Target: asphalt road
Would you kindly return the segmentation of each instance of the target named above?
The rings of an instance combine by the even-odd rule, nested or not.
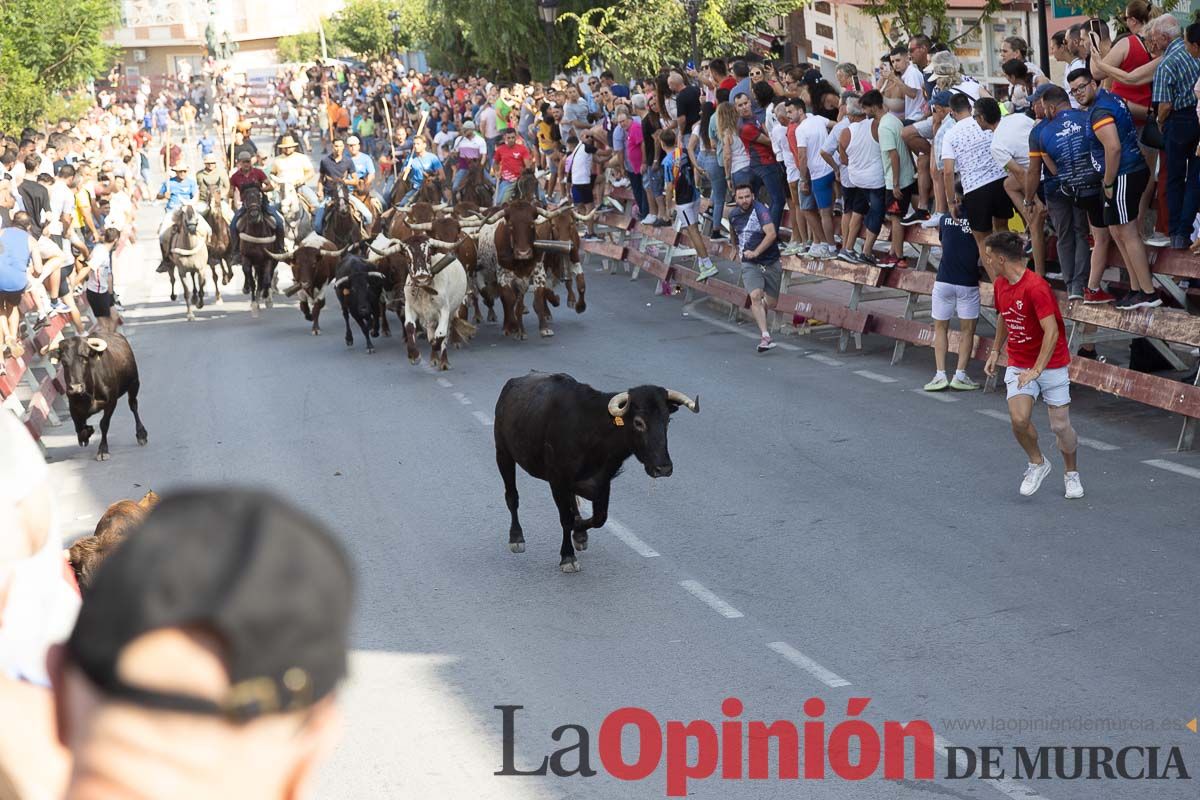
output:
[[[868,338],[864,351],[839,354],[826,336],[785,337],[785,347],[758,357],[753,330],[725,323],[716,310],[652,296],[652,280],[605,274],[588,262],[589,311],[557,310],[555,338],[510,342],[488,324],[443,374],[407,364],[400,336],[379,343],[376,355],[344,346],[336,303],[326,309],[324,337],[314,338],[293,302],[282,300],[256,320],[237,293],[188,322],[154,269],[152,240],[118,265],[118,283],[142,377],[141,411],[151,440],[139,449],[124,405],[114,416],[108,463],[77,447],[68,425],[47,435],[66,532],[84,534],[110,501],[189,484],[254,484],[275,488],[331,525],[353,558],[360,582],[343,742],[322,773],[319,798],[654,798],[666,795],[664,765],[643,781],[619,781],[604,772],[597,753],[601,722],[618,707],[640,706],[660,720],[723,722],[722,700],[739,697],[745,720],[805,722],[804,700],[823,698],[827,736],[844,718],[849,697],[871,698],[861,717],[882,731],[883,720],[928,720],[944,745],[1005,746],[1010,773],[1015,745],[1162,745],[1180,745],[1189,773],[1200,771],[1200,737],[1177,726],[1200,713],[1195,499],[1200,488],[1200,458],[1172,452],[1177,420],[1079,388],[1074,409],[1086,498],[1063,499],[1060,466],[1033,499],[1017,495],[1024,463],[996,393],[928,397],[919,390],[932,371],[930,351],[913,348],[901,367],[888,366],[889,343]],[[679,413],[670,429],[675,476],[653,483],[634,462],[615,483],[611,526],[594,534],[580,574],[559,573],[557,516],[547,486],[518,473],[528,552],[510,554],[502,485],[494,463],[490,422],[502,383],[531,369],[559,371],[611,391],[650,381],[703,397],[701,414]],[[1001,796],[1075,800],[1197,797],[1194,781],[948,780],[940,753],[930,781],[884,781],[882,767],[866,781],[701,780],[688,783],[690,796],[716,798],[988,798]],[[523,705],[516,718],[516,766],[528,770],[557,748],[550,731],[569,722],[587,728],[595,777],[502,777],[500,705]],[[143,209],[141,231],[154,231],[160,209]],[[1002,725],[1035,724],[1040,731],[992,730],[993,717]]]

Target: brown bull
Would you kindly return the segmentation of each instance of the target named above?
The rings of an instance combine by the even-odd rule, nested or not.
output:
[[[523,322],[523,299],[530,282],[536,279],[535,272],[540,276],[540,254],[535,245],[535,224],[544,213],[525,200],[513,200],[489,214],[477,237],[477,282],[481,287],[494,285],[497,289],[504,308],[504,334],[520,340],[526,338]],[[540,330],[546,336],[549,329],[548,313],[544,308],[538,312]]]
[[[581,265],[580,240],[576,222],[588,221],[595,212],[583,216],[570,207],[566,207],[549,213],[536,227],[538,241],[553,241],[569,245],[569,249],[555,250],[548,249],[543,256],[543,267],[547,277],[546,299],[553,305],[557,306],[558,300],[549,289],[560,279],[566,286],[568,296],[567,305],[581,315],[586,309],[586,279]],[[535,309],[538,303],[537,290],[535,289]]]
[[[312,321],[312,335],[320,335],[319,320],[320,313],[325,304],[324,289],[334,276],[339,262],[348,247],[336,248],[332,243],[313,233],[290,252],[281,254],[267,253],[275,261],[289,261],[292,265],[294,285],[284,292],[290,296],[299,293],[300,297],[300,308],[306,320]]]

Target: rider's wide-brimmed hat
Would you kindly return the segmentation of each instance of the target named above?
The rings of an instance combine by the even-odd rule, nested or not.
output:
[[[298,144],[294,138],[290,135],[285,135],[280,141],[278,145],[281,149],[286,148],[298,148]]]

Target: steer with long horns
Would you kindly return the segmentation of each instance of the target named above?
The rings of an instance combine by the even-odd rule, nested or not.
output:
[[[325,304],[324,289],[336,272],[341,257],[349,250],[349,246],[340,248],[314,232],[304,239],[300,245],[285,253],[266,252],[269,257],[278,262],[289,262],[292,266],[294,284],[284,291],[289,296],[299,294],[301,310],[306,320],[312,321],[312,335],[320,335],[319,320],[320,313]]]
[[[567,292],[567,306],[582,314],[586,309],[586,278],[581,264],[580,241],[577,223],[590,221],[596,214],[595,209],[584,216],[569,205],[546,213],[545,217],[536,226],[539,241],[556,243],[554,247],[547,246],[542,263],[547,285],[541,295],[552,305],[557,306],[559,301],[552,289],[558,280],[565,284]],[[535,282],[534,289],[535,293],[534,304],[536,309],[539,303],[539,288]]]
[[[698,414],[700,400],[660,386],[644,385],[617,392],[602,392],[567,375],[534,372],[506,382],[496,403],[493,428],[497,463],[505,488],[505,499],[511,518],[508,543],[513,553],[525,552],[525,540],[518,516],[519,497],[516,486],[516,467],[518,463],[530,476],[549,482],[563,531],[559,566],[564,573],[577,572],[581,568],[575,551],[588,549],[588,530],[604,526],[608,518],[611,482],[631,455],[636,457],[651,478],[671,476],[674,468],[666,445],[669,416],[683,406]],[[580,517],[577,496],[592,501],[592,515],[585,519]]]
[[[408,272],[404,289],[405,300],[404,311],[406,347],[410,363],[417,364],[420,360],[416,340],[418,326],[422,327],[430,344],[430,365],[438,369],[449,370],[447,346],[447,337],[457,344],[469,340],[476,329],[457,313],[464,303],[467,292],[467,278],[465,270],[452,251],[457,243],[431,239],[419,234],[400,244],[408,259]],[[437,254],[436,262],[431,254]]]
[[[491,291],[499,294],[504,308],[504,334],[519,339],[526,338],[523,320],[524,312],[524,296],[531,282],[544,283],[545,279],[541,272],[541,255],[549,249],[558,248],[562,243],[537,241],[535,227],[538,220],[546,216],[546,212],[523,200],[513,200],[494,210],[485,217],[476,237],[478,260],[476,275],[477,287],[486,292]],[[548,310],[543,307],[538,313],[540,330],[543,336],[553,335],[550,329]]]

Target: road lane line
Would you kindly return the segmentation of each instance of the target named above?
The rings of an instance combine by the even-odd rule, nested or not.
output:
[[[919,395],[945,403],[950,403],[957,402],[958,398],[944,394],[940,392],[927,392],[922,389],[915,389],[910,391],[912,391]]]
[[[994,409],[976,409],[976,413],[996,419],[1007,423],[1011,422],[1010,415],[1006,412],[1001,411]]]
[[[444,388],[449,388],[453,387],[453,383],[442,377],[437,378],[437,383]]]
[[[695,597],[705,603],[716,612],[729,619],[742,618],[744,615],[697,581],[693,580],[681,581],[679,585]]]
[[[620,523],[610,518],[604,527],[615,536],[640,555],[646,558],[658,557],[661,555],[626,527]]]
[[[483,412],[478,410],[471,413],[483,426],[493,426],[493,421],[489,416]]]
[[[899,382],[896,378],[891,377],[867,370],[858,370],[853,373],[870,380],[885,384]]]
[[[816,353],[806,355],[807,358],[829,366],[844,366],[844,362],[822,354]]]
[[[985,785],[1015,800],[1049,800],[1045,796],[1038,793],[1027,785],[1009,778],[984,781]],[[934,739],[934,751],[941,758],[949,760],[949,748],[957,748],[955,744],[935,734]],[[960,751],[955,754],[955,760],[960,773],[964,772],[968,766],[966,755]]]
[[[1160,459],[1144,460],[1142,463],[1161,469],[1197,479],[1200,479],[1200,469],[1190,467],[1173,462]]]
[[[453,395],[462,405],[471,405],[472,401],[466,397],[464,393],[460,392],[454,392]]]
[[[778,641],[768,643],[767,647],[781,656],[794,665],[807,672],[830,688],[837,688],[852,685],[849,681],[839,676],[797,650],[786,642]]]

